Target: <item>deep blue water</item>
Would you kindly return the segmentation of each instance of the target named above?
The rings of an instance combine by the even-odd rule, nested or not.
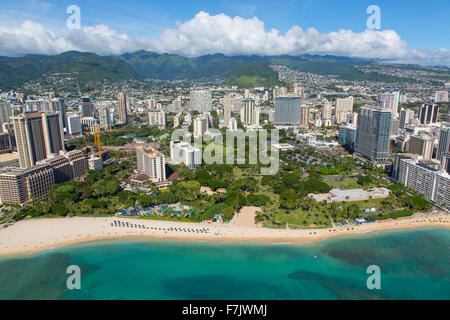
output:
[[[210,242],[153,242],[116,240],[78,245],[26,256],[0,258],[0,299],[233,299],[450,299],[450,276],[449,265],[450,231],[442,228],[410,231],[389,232],[330,239],[319,243],[298,245],[262,244],[221,244]],[[66,281],[69,276],[66,272],[68,265],[78,265],[81,269],[81,290],[67,290]],[[381,290],[368,290],[366,283],[368,276],[366,270],[369,265],[378,265],[381,270]]]

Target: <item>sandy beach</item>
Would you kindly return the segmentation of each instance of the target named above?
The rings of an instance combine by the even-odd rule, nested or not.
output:
[[[417,214],[411,217],[343,227],[338,227],[331,229],[304,229],[300,230],[282,229],[271,229],[228,224],[223,225],[203,223],[190,223],[113,217],[103,218],[74,217],[70,218],[38,219],[29,219],[21,221],[7,227],[0,226],[0,256],[33,253],[52,248],[99,240],[127,238],[171,239],[176,240],[201,240],[221,242],[237,242],[256,241],[278,243],[300,243],[311,242],[342,235],[361,234],[386,230],[394,230],[429,227],[441,227],[450,228],[450,215],[443,213],[435,213],[431,214]]]
[[[261,227],[261,224],[256,224],[255,219],[257,212],[262,212],[262,208],[258,207],[251,206],[247,206],[242,208],[241,209],[238,213],[235,214],[235,215],[231,221],[230,220],[230,225],[234,226],[253,227]]]

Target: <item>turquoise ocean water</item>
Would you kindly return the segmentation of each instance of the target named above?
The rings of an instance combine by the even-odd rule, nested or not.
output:
[[[247,243],[243,244],[222,244],[211,242],[155,242],[115,240],[84,244],[47,251],[39,254],[0,258],[0,299],[225,299],[450,299],[450,272],[449,267],[450,231],[442,229],[424,229],[411,231],[388,232],[330,239],[319,243],[296,245]],[[67,290],[66,281],[69,276],[66,271],[68,265],[78,265],[81,269],[81,290]],[[381,269],[381,290],[368,290],[366,284],[369,275],[365,271],[369,265],[378,265]]]

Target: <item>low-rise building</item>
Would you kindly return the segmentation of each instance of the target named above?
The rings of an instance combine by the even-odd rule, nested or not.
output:
[[[368,190],[358,189],[344,190],[336,189],[332,189],[329,193],[321,194],[310,194],[309,196],[318,202],[324,201],[331,202],[343,202],[362,201],[367,200],[371,198],[387,198],[392,192],[386,188],[374,188]]]
[[[0,154],[0,168],[13,167],[19,167],[19,154],[16,152],[12,153],[8,153]]]
[[[284,151],[295,150],[295,147],[290,144],[286,143],[283,143],[279,144],[272,144],[271,147],[273,150],[278,151]]]

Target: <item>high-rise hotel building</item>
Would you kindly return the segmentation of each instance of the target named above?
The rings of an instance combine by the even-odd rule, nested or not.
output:
[[[118,108],[117,112],[114,113],[117,114],[118,123],[125,124],[126,124],[128,119],[127,114],[127,98],[125,94],[121,92],[118,95]]]
[[[55,184],[53,167],[48,164],[44,164],[42,165],[34,166],[30,168],[9,168],[0,172],[0,195],[2,203],[13,204],[23,204],[33,200],[38,200],[46,196],[49,189]]]
[[[11,117],[14,127],[17,147],[19,154],[19,159],[20,167],[25,168],[31,167],[39,161],[47,158],[51,154],[57,153],[61,150],[64,150],[64,144],[63,133],[60,116],[58,112],[53,113],[34,112],[30,113],[23,113],[19,115]]]
[[[165,160],[165,156],[154,148],[149,145],[136,147],[137,165],[138,172],[143,173],[149,176],[152,182],[158,182],[165,181],[166,179]]]
[[[0,199],[2,203],[17,204],[21,205],[32,201],[41,199],[47,195],[49,189],[56,183],[62,183],[85,175],[88,169],[88,161],[81,150],[74,150],[69,152],[62,151],[57,154],[53,154],[44,160],[40,161],[34,166],[27,168],[15,168],[11,167],[0,170]]]
[[[358,122],[355,144],[355,152],[372,161],[379,162],[387,160],[389,155],[389,146],[391,123],[391,119],[392,109],[388,108],[372,107],[362,107],[359,111],[357,124]]]

